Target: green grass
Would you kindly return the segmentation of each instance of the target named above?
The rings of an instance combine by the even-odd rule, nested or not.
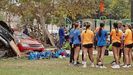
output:
[[[85,69],[80,66],[79,67],[69,66],[68,63],[69,59],[50,59],[36,60],[32,61],[25,59],[27,58],[17,59],[12,58],[6,59],[1,59],[0,62],[0,75],[133,75],[133,68],[125,69],[124,68],[118,69],[111,69],[110,64],[108,64],[112,61],[112,57],[108,56],[109,57],[105,57],[105,62],[107,63],[105,63],[108,68],[107,69],[91,68],[90,67],[86,68]]]

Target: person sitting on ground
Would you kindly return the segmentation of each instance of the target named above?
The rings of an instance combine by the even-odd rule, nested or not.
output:
[[[69,41],[69,36],[66,36],[65,38],[66,40],[64,46],[63,44],[63,49],[68,50],[72,49],[71,48]]]

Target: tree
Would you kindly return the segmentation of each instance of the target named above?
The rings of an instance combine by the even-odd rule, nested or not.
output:
[[[98,6],[98,4],[97,0],[62,0],[58,1],[58,4],[56,10],[56,14],[61,17],[68,16],[72,17],[72,19],[76,19],[78,15],[81,15],[83,17],[88,16],[92,16],[90,15],[95,14]]]
[[[117,19],[130,18],[131,14],[131,0],[104,0],[105,2],[106,8],[105,13],[113,14],[112,15],[113,17]]]
[[[93,15],[99,10],[99,6],[100,0],[18,0],[17,2],[13,3],[8,0],[0,0],[0,5],[1,3],[0,9],[1,11],[9,13],[12,15],[18,15],[21,19],[22,26],[27,25],[29,26],[32,31],[32,33],[33,37],[38,38],[43,41],[46,42],[45,40],[47,36],[49,38],[53,46],[55,46],[54,41],[53,42],[52,37],[48,31],[48,29],[46,27],[46,21],[49,19],[53,19],[51,18],[55,17],[59,19],[59,23],[62,23],[65,17],[71,17],[73,21],[74,20],[77,20],[77,17],[84,17],[89,16],[93,18]],[[112,14],[114,17],[117,16],[120,18],[130,18],[130,1],[128,0],[104,0],[105,4],[105,13],[108,14]],[[38,21],[37,22],[37,25],[34,25],[34,20]]]
[[[54,42],[53,42],[50,34],[46,28],[45,22],[47,18],[47,17],[51,15],[51,11],[53,10],[53,6],[51,5],[52,1],[53,0],[31,0],[33,1],[29,0],[19,0],[19,2],[17,3],[11,3],[7,0],[8,1],[2,0],[1,1],[1,2],[6,4],[6,7],[4,6],[0,8],[3,9],[3,10],[8,12],[9,13],[17,15],[19,15],[21,18],[23,25],[28,25],[31,29],[33,34],[36,32],[40,33],[41,35],[37,38],[41,37],[42,42],[45,38],[46,37],[48,37],[50,40],[53,46],[55,46]],[[36,27],[37,26],[33,26],[33,22],[35,18],[36,19],[38,24],[38,26]],[[36,28],[38,28],[38,31],[34,31],[36,30]],[[34,37],[36,36],[35,34]]]
[[[60,18],[64,18],[64,15],[70,16],[74,19],[76,19],[77,15],[79,15],[79,14],[83,16],[85,16],[90,15],[95,13],[95,9],[96,9],[95,5],[97,1],[95,0],[92,1],[92,0],[64,0],[55,0],[57,1],[53,0],[31,0],[33,1],[27,0],[20,0],[20,4],[19,6],[13,5],[11,6],[13,7],[10,7],[9,11],[16,14],[20,15],[22,17],[23,23],[25,23],[31,26],[32,29],[33,25],[33,20],[36,19],[38,23],[39,24],[40,24],[42,29],[42,33],[45,32],[49,38],[53,46],[54,46],[54,44],[52,40],[51,36],[46,28],[45,21],[46,23],[47,18],[51,16],[52,15],[56,16]],[[34,30],[33,32],[35,32]]]

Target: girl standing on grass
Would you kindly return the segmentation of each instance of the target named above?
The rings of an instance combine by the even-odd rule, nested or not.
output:
[[[107,43],[106,44],[107,36],[107,32],[104,28],[105,23],[104,25],[104,23],[100,23],[100,27],[98,31],[99,32],[96,32],[97,46],[98,46],[97,49],[98,47],[97,59],[97,63],[96,67],[102,68],[106,68],[103,64],[103,60],[106,47]]]
[[[87,60],[87,52],[91,63],[91,67],[94,67],[94,63],[93,52],[93,46],[94,38],[94,34],[90,29],[90,24],[89,24],[87,25],[86,26],[86,30],[82,32],[81,37],[82,48],[83,46],[82,50],[83,48],[83,55],[84,53],[83,58],[83,67],[86,68],[87,66],[86,62]]]
[[[124,43],[125,47],[124,51],[125,59],[125,65],[122,67],[126,68],[130,68],[131,67],[132,55],[133,39],[133,33],[131,29],[130,30],[131,26],[127,24],[126,26],[125,24],[125,36],[124,34],[125,38]]]
[[[75,30],[73,32],[73,39],[74,53],[74,65],[75,65],[79,64],[77,63],[78,61],[77,60],[79,55],[81,43],[81,39],[80,34],[81,34],[79,28],[80,25],[77,23],[75,25]]]
[[[119,54],[121,45],[121,41],[123,33],[118,27],[118,23],[114,23],[113,26],[114,27],[111,32],[110,35],[112,39],[112,49],[114,57],[116,64],[113,65],[112,68],[120,68],[120,67],[119,63],[120,65],[119,60]]]

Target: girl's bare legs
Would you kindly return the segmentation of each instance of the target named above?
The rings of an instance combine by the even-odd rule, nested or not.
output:
[[[132,60],[132,49],[130,49],[129,52],[129,63],[131,66]]]
[[[91,67],[94,67],[94,61],[93,52],[93,48],[89,48],[88,51],[88,55],[91,63]]]
[[[74,64],[77,64],[77,60],[79,55],[80,49],[80,47],[78,45],[75,49],[74,54]]]
[[[97,47],[97,51],[98,49],[97,54],[97,64],[96,62],[97,66],[100,61],[101,53],[100,47]]]
[[[84,53],[83,58],[83,67],[87,67],[86,63],[87,61],[87,48],[84,48],[83,46],[83,55]]]
[[[125,48],[124,51],[125,55],[124,53],[125,57],[125,65],[131,64],[130,63],[130,58],[129,54],[130,50],[129,48]]]
[[[119,50],[120,52],[119,48],[113,46],[112,48],[114,57],[115,59],[116,64],[118,65],[119,63]]]
[[[101,50],[101,55],[100,60],[103,65],[104,55],[106,47],[102,47]]]

